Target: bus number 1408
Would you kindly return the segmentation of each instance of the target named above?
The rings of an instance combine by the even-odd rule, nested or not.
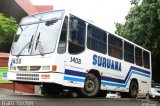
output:
[[[77,64],[81,64],[81,59],[73,57],[72,56],[70,62],[77,63]]]

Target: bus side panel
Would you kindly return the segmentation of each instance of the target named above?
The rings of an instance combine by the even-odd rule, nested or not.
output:
[[[80,88],[84,87],[85,76],[91,69],[96,70],[100,73],[101,77],[101,90],[108,90],[125,92],[129,92],[129,88],[131,80],[133,78],[138,80],[139,88],[139,93],[143,93],[144,94],[148,93],[149,90],[150,74],[149,70],[147,70],[141,67],[137,67],[136,65],[123,61],[125,60],[121,60],[96,52],[94,52],[91,50],[86,49],[85,52],[82,53],[77,55],[68,55],[66,59],[67,63],[66,62],[65,68],[64,85],[69,86],[76,87],[80,87]],[[81,64],[73,63],[75,62],[71,61],[71,58],[77,58],[81,60]],[[117,64],[118,64],[118,66],[114,65]]]
[[[85,55],[83,55],[83,56],[85,63],[84,68],[89,71],[92,70],[90,69],[96,70],[98,71],[101,77],[100,80],[101,78],[101,90],[107,90],[118,91],[122,91],[126,92],[128,91],[124,85],[122,84],[123,82],[123,78],[121,74],[122,74],[121,69],[122,71],[122,62],[118,59],[113,58],[107,55],[100,53],[87,49],[86,48]]]
[[[122,75],[123,79],[127,79],[126,82],[127,85],[126,86],[127,89],[129,90],[130,83],[132,79],[136,79],[138,81],[139,89],[139,93],[144,94],[148,93],[150,88],[151,77],[151,73],[150,73],[151,71],[142,67],[136,65],[123,61],[122,70],[123,68],[122,73]]]
[[[76,87],[83,88],[84,86],[85,77],[86,73],[84,69],[82,69],[75,67],[69,66],[65,66],[64,79],[63,83],[65,87],[66,86],[71,87]]]

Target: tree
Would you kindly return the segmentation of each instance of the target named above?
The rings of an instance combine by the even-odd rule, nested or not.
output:
[[[5,17],[1,12],[0,15],[0,51],[7,52],[11,51],[10,50],[11,45],[14,35],[16,32],[18,25],[16,21],[13,17],[8,17],[10,18]]]
[[[126,15],[126,20],[125,24],[117,23],[116,22],[116,27],[117,29],[115,33],[126,38],[147,49],[151,51],[152,53],[152,61],[153,77],[154,75],[153,79],[160,82],[160,78],[159,80],[160,74],[160,0],[143,0],[141,4],[139,5],[135,5],[132,7],[131,8],[127,16]]]

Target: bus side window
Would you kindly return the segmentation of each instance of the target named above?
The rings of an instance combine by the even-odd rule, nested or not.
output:
[[[61,32],[59,43],[57,52],[61,54],[64,53],[65,53],[66,49],[67,33],[68,19],[68,17],[65,17],[64,21]]]
[[[106,32],[93,26],[89,25],[88,27],[87,36],[87,47],[92,50],[105,54],[107,53],[107,37]]]
[[[75,17],[71,17],[70,20],[69,24],[70,23],[69,27],[70,25],[69,34],[69,39],[70,37],[69,44],[69,50],[68,50],[70,54],[75,54],[83,52],[85,49],[85,29],[86,27],[85,22]],[[73,24],[78,24],[74,26]],[[78,23],[75,23],[76,22]]]
[[[131,63],[134,63],[134,46],[131,44],[125,41],[124,42],[124,60]]]
[[[150,69],[150,59],[149,52],[145,51],[143,51],[143,63],[144,67]]]
[[[113,57],[120,59],[122,59],[122,51],[123,53],[122,46],[122,40],[113,35],[109,34],[108,37],[108,54]]]
[[[142,49],[141,49],[137,47],[136,46],[135,51],[136,63],[136,65],[142,66]]]

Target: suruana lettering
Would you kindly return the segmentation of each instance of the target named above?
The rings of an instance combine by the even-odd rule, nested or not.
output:
[[[114,70],[119,71],[121,71],[121,62],[120,62],[106,58],[101,56],[97,56],[95,53],[93,56],[93,59],[92,64],[97,66],[105,68]]]

